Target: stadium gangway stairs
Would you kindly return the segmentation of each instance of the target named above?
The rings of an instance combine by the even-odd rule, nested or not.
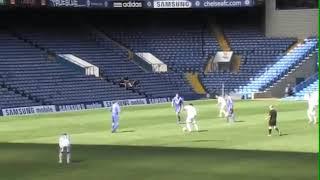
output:
[[[252,79],[247,85],[240,88],[237,93],[241,94],[245,94],[247,95],[252,93],[261,91],[265,88],[269,86],[274,82],[288,73],[291,68],[292,68],[308,56],[312,51],[316,49],[317,44],[317,40],[315,39],[306,39],[304,44],[299,45],[293,49],[286,55],[279,59],[275,64],[268,68],[265,68],[264,73],[257,77],[253,78]]]

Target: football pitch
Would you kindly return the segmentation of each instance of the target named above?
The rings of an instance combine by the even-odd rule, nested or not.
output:
[[[274,100],[258,101],[235,101],[236,124],[227,124],[225,119],[218,118],[218,109],[214,100],[192,102],[198,111],[197,121],[201,132],[188,133],[182,132],[182,127],[176,124],[175,115],[170,104],[128,107],[122,108],[119,132],[111,135],[110,112],[105,109],[75,112],[15,117],[0,117],[0,180],[7,180],[165,180],[298,180],[313,180],[318,179],[318,125],[311,125],[307,123],[306,110],[307,106],[306,102],[290,102]],[[64,132],[70,133],[72,145],[72,164],[58,164],[58,136]],[[272,137],[267,137],[267,124],[266,117],[269,104],[274,104],[278,112],[278,125],[284,136],[278,136],[274,131]]]

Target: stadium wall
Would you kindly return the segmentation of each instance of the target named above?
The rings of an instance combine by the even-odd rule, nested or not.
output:
[[[318,35],[318,9],[308,9],[286,10],[276,10],[276,0],[267,0],[265,7],[265,28],[266,36],[273,37],[297,37],[303,39],[310,36],[314,36]]]

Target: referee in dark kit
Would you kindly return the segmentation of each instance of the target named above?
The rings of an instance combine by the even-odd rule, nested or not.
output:
[[[270,104],[269,109],[269,117],[266,119],[268,119],[269,127],[268,132],[268,136],[271,136],[272,130],[273,129],[277,131],[279,135],[280,136],[281,136],[281,132],[280,131],[277,127],[276,125],[277,123],[277,112],[272,104],[271,106]]]

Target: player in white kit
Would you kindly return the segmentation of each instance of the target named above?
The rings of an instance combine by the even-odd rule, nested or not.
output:
[[[225,115],[222,117],[227,117],[225,116],[227,116],[226,107],[226,100],[221,96],[216,95],[218,96],[216,96],[217,100],[217,104],[219,108],[219,117],[221,117],[223,116],[221,115]]]
[[[197,126],[196,120],[197,112],[195,108],[194,109],[193,104],[188,104],[190,105],[184,106],[184,109],[187,113],[186,123],[186,127],[189,133],[190,132],[192,131],[192,125],[196,131],[199,131],[198,124]]]
[[[71,143],[69,135],[66,133],[62,134],[59,138],[59,163],[62,163],[63,161],[63,155],[67,156],[66,157],[66,160],[68,164],[70,163],[71,155]]]
[[[309,93],[307,98],[308,102],[308,106],[307,115],[309,120],[309,124],[310,123],[316,124],[317,123],[316,110],[317,112],[318,102],[318,91],[316,91],[312,93]]]

